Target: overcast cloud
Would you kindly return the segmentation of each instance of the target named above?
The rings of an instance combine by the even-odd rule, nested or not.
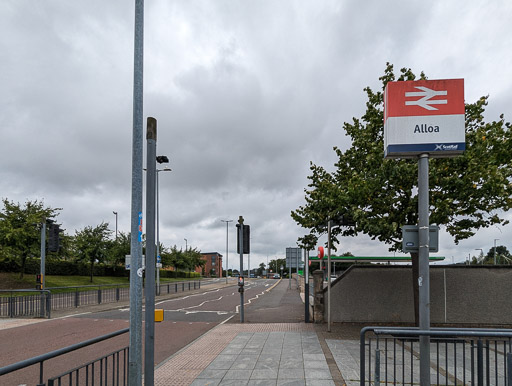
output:
[[[158,119],[158,154],[169,155],[172,173],[160,173],[160,240],[166,245],[189,246],[225,254],[226,226],[220,219],[235,219],[230,228],[230,267],[237,268],[234,222],[242,214],[251,228],[251,267],[284,254],[305,233],[292,220],[289,213],[303,203],[310,160],[332,171],[335,158],[332,146],[350,147],[341,124],[365,112],[364,86],[376,88],[388,60],[397,68],[410,67],[417,73],[424,71],[430,79],[465,78],[465,98],[469,103],[484,95],[491,95],[486,117],[490,120],[502,113],[511,121],[512,80],[512,4],[509,0],[485,1],[343,1],[325,0],[313,1],[153,0],[145,3],[144,117],[152,116]],[[119,230],[130,231],[134,1],[121,0],[3,0],[0,4],[0,137],[0,196],[19,202],[41,198],[49,206],[63,208],[59,220],[70,234],[85,226],[108,222],[114,230],[115,218],[111,211],[119,212]],[[455,246],[448,235],[441,234],[439,254],[457,262],[493,246],[493,238],[512,249],[511,226],[491,228]],[[388,246],[362,237],[343,239],[338,249],[362,256],[389,255]]]

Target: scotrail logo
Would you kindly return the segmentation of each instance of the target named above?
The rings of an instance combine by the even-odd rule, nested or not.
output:
[[[452,145],[438,144],[440,145],[435,145],[435,147],[434,151],[453,151],[458,150],[458,145]]]

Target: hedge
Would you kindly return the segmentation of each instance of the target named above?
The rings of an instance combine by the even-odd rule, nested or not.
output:
[[[86,263],[61,260],[54,260],[46,259],[45,266],[46,275],[73,276],[90,276],[90,264]],[[129,271],[122,266],[115,266],[99,263],[94,265],[93,276],[104,276],[129,277]],[[12,272],[19,273],[21,269],[20,264],[15,260],[10,258],[0,259],[0,272]],[[171,278],[197,278],[201,275],[196,272],[188,272],[160,270],[160,277]],[[27,258],[25,266],[25,274],[38,274],[40,271],[40,258]]]

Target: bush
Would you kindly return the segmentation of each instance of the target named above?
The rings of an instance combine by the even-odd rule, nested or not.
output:
[[[46,275],[69,276],[90,276],[90,264],[81,262],[77,262],[55,259],[46,259],[45,266]],[[99,263],[94,265],[93,276],[103,276],[126,277],[130,277],[130,271],[126,270],[124,266],[116,266]],[[160,270],[160,277],[171,278],[199,278],[200,274],[196,272],[172,271],[164,270]],[[0,272],[12,272],[19,273],[21,268],[18,262],[15,259],[9,258],[0,259]],[[38,274],[40,271],[40,258],[26,258],[25,274]]]

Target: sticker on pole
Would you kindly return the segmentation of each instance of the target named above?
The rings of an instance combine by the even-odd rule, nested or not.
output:
[[[384,148],[385,158],[414,158],[421,154],[428,154],[434,158],[457,156],[465,150],[465,115],[464,92],[464,79],[449,79],[445,80],[428,80],[388,82],[385,89],[384,102]]]

